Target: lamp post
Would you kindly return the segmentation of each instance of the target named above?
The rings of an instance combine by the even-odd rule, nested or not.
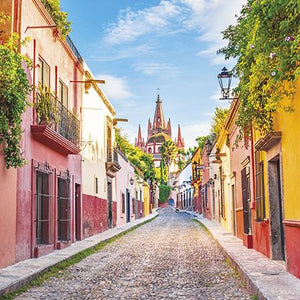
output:
[[[228,71],[228,70],[225,66],[217,77],[218,79],[221,90],[223,96],[224,97],[219,99],[222,100],[231,100],[234,98],[229,98],[230,88],[232,77],[232,72]]]

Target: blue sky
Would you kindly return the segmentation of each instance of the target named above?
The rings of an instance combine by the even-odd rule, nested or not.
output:
[[[216,54],[216,50],[226,44],[222,39],[221,31],[227,28],[228,24],[234,24],[236,19],[234,15],[239,13],[245,0],[123,0],[61,0],[61,9],[69,13],[69,20],[73,22],[70,36],[97,79],[105,79],[107,84],[100,86],[115,108],[119,118],[129,118],[129,123],[119,123],[132,142],[137,135],[138,124],[141,124],[143,136],[146,138],[147,120],[153,118],[158,87],[163,106],[165,119],[171,118],[172,132],[174,138],[177,134],[177,125],[181,124],[182,132],[187,147],[196,145],[195,138],[209,133],[211,118],[216,106],[229,106],[228,102],[217,100],[220,96],[218,83],[216,77],[223,66],[232,68],[234,61],[225,61],[222,56]]]

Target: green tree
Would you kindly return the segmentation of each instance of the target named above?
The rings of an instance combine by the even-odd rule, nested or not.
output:
[[[159,203],[163,203],[167,201],[169,198],[170,193],[171,189],[172,188],[164,184],[161,184],[159,187]]]
[[[218,136],[224,126],[225,121],[229,110],[226,108],[216,107],[215,110],[214,115],[212,118],[211,131],[211,135],[216,136]],[[202,140],[201,142],[203,142]]]
[[[160,149],[161,157],[162,161],[161,159],[162,169],[164,166],[164,164],[167,168],[167,175],[169,175],[169,168],[172,163],[173,162],[174,162],[176,157],[178,153],[178,148],[172,140],[166,140],[162,145]],[[168,179],[168,176],[167,177]]]
[[[236,58],[237,62],[233,70],[235,76],[239,77],[239,83],[234,93],[241,101],[237,123],[240,127],[240,134],[243,130],[247,130],[252,125],[264,134],[272,130],[273,126],[273,113],[281,107],[288,111],[293,111],[292,102],[296,86],[296,81],[299,77],[300,71],[300,53],[299,49],[300,41],[300,1],[290,0],[249,0],[243,7],[235,25],[230,25],[223,33],[223,39],[228,40],[228,45],[217,52],[225,55],[225,59]],[[283,95],[290,99],[290,104],[283,107],[281,101]]]
[[[121,129],[117,128],[115,132],[116,139],[116,143],[118,147],[124,154],[130,162],[136,166],[135,170],[138,174],[138,169],[142,175],[144,179],[144,180],[148,180],[152,183],[153,181],[157,179],[154,166],[153,159],[152,155],[143,152],[143,151],[136,147],[135,147],[129,143],[127,136],[123,133],[122,133]]]

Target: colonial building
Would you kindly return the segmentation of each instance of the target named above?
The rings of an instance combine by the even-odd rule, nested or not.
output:
[[[155,167],[159,167],[161,159],[160,149],[162,144],[167,140],[172,140],[171,121],[169,117],[168,122],[165,121],[162,105],[162,102],[158,94],[156,102],[156,106],[154,116],[152,124],[149,117],[148,121],[147,138],[146,144],[141,132],[141,127],[139,124],[138,135],[135,141],[135,146],[148,153],[152,154],[154,158]],[[178,125],[178,130],[177,139],[173,140],[179,149],[184,149],[184,140],[181,136],[181,132],[180,125]]]

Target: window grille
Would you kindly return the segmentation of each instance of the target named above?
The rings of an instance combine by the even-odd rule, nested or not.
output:
[[[70,239],[70,234],[71,216],[71,212],[70,205],[71,207],[70,190],[70,179],[68,169],[63,176],[61,173],[58,177],[58,195],[57,199],[58,203],[58,240],[61,241],[69,241]]]
[[[53,244],[52,236],[53,238],[53,223],[52,186],[52,172],[46,162],[43,166],[38,163],[35,167],[35,201],[36,209],[35,220],[36,232],[35,236],[37,245],[48,244]]]

